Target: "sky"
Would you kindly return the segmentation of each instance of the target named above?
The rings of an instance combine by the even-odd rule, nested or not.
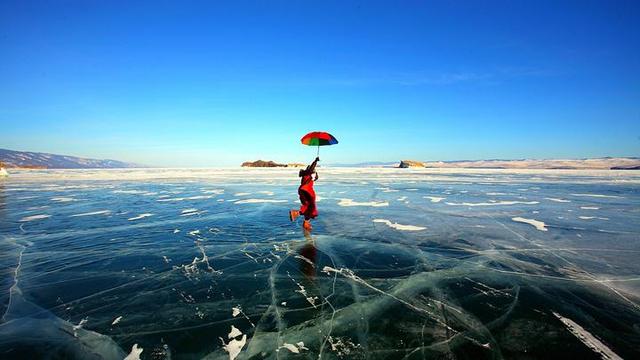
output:
[[[5,0],[0,2],[0,148],[122,160],[153,166],[180,167],[238,166],[242,161],[262,159],[283,162],[308,162],[314,158],[317,149],[300,145],[300,137],[312,130],[329,131],[341,142],[337,145],[320,149],[323,163],[355,163],[371,161],[549,158],[577,158],[611,156],[640,156],[640,1],[634,1],[289,1],[51,1]]]

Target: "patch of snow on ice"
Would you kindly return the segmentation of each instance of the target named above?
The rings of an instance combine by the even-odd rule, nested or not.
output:
[[[289,201],[285,200],[265,199],[247,199],[243,200],[239,200],[234,202],[234,204],[244,204],[263,203],[281,203],[287,202]]]
[[[124,359],[125,360],[140,360],[140,355],[143,351],[143,348],[137,346],[139,345],[137,343],[133,345],[131,351]]]
[[[489,202],[471,203],[467,202],[459,203],[446,202],[447,205],[456,206],[488,206],[511,205],[519,204],[528,205],[532,205],[539,204],[539,202],[535,201],[498,201],[494,202]]]
[[[552,202],[567,203],[572,201],[564,199],[556,198],[544,198],[547,200],[554,201]]]
[[[546,225],[544,222],[532,219],[528,219],[520,217],[515,217],[511,219],[516,222],[518,222],[525,223],[533,226],[538,230],[543,231],[547,231]]]
[[[600,355],[603,359],[610,360],[622,360],[622,358],[615,353],[598,339],[581,326],[570,319],[564,317],[553,311],[553,315],[561,321],[571,333],[589,348]]]
[[[41,215],[35,215],[24,217],[18,221],[22,222],[26,222],[36,220],[43,219],[51,217],[51,215],[43,214],[39,214]]]
[[[608,220],[610,219],[605,217],[587,216],[579,216],[580,219],[587,220],[597,219],[602,220]]]
[[[238,330],[235,326],[231,325],[231,330],[228,335],[228,338],[231,339],[235,338],[243,334],[242,333],[239,329]]]
[[[380,207],[384,207],[389,205],[389,203],[385,201],[385,202],[380,201],[362,202],[358,202],[351,199],[340,199],[340,200],[337,205],[345,207],[355,206],[359,206]]]
[[[70,217],[79,217],[97,215],[106,215],[111,214],[111,211],[109,210],[100,210],[102,211],[97,211],[84,213],[78,214],[70,215]]]
[[[77,201],[77,199],[69,197],[54,197],[50,199],[51,201],[60,202],[68,202]]]
[[[304,342],[299,342],[294,345],[294,344],[285,343],[280,347],[278,349],[284,348],[288,350],[293,353],[300,353],[301,350],[307,350],[309,349],[304,346]]]
[[[154,215],[150,213],[145,213],[128,219],[128,221],[134,221],[146,218]]]
[[[388,220],[384,219],[374,219],[373,222],[378,223],[383,223],[392,228],[402,231],[419,231],[424,230],[427,228],[425,227],[416,226],[410,225],[403,225],[396,223],[394,223]]]
[[[573,196],[588,197],[607,198],[622,198],[624,197],[611,195],[593,194],[588,194],[580,193],[578,194],[570,194]]]
[[[234,360],[239,354],[244,346],[245,346],[247,338],[246,334],[243,334],[241,339],[239,340],[235,339],[231,340],[228,344],[224,344],[223,349],[229,354],[229,358],[230,360]]]

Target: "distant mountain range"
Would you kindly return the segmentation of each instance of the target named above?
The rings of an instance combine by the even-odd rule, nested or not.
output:
[[[529,159],[507,160],[496,159],[484,160],[436,161],[420,161],[404,160],[396,162],[367,162],[352,164],[328,164],[334,167],[398,167],[402,163],[408,167],[417,168],[466,168],[489,169],[609,169],[640,170],[640,158],[634,157],[605,157],[601,158],[571,159]],[[46,153],[19,151],[0,149],[0,165],[9,168],[83,169],[102,168],[143,168],[148,166],[138,164],[106,159],[94,159]],[[252,162],[244,166],[256,166]],[[304,165],[302,164],[289,164],[289,166]]]
[[[605,157],[603,158],[569,159],[529,159],[507,160],[496,159],[486,160],[435,161],[420,161],[404,160],[396,162],[371,162],[352,164],[334,164],[331,166],[342,167],[399,167],[401,163],[408,164],[407,167],[418,168],[466,168],[489,169],[591,169],[636,170],[640,170],[640,158],[632,157]]]
[[[83,158],[72,156],[61,155],[45,153],[18,151],[4,149],[0,149],[0,161],[6,168],[36,168],[59,169],[79,169],[102,168],[137,168],[146,166],[114,160],[106,160]]]

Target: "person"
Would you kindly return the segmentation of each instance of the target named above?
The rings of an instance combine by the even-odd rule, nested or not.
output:
[[[292,222],[296,220],[300,215],[304,215],[303,229],[306,231],[312,231],[310,220],[318,216],[318,212],[316,206],[316,195],[313,187],[314,185],[314,181],[318,181],[318,175],[315,170],[317,163],[321,160],[317,157],[306,169],[299,171],[299,176],[301,179],[301,184],[298,189],[299,198],[301,202],[301,206],[299,210],[290,210],[289,215]],[[315,179],[312,177],[315,173]]]

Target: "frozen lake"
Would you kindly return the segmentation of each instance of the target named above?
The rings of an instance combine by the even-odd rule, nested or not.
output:
[[[320,169],[317,186],[319,215],[310,236],[304,236],[299,223],[289,223],[287,210],[299,207],[297,169],[16,171],[0,184],[0,359],[56,358],[120,359],[140,352],[140,359],[319,358],[327,359],[520,358],[640,359],[640,172],[619,171],[388,169]]]

